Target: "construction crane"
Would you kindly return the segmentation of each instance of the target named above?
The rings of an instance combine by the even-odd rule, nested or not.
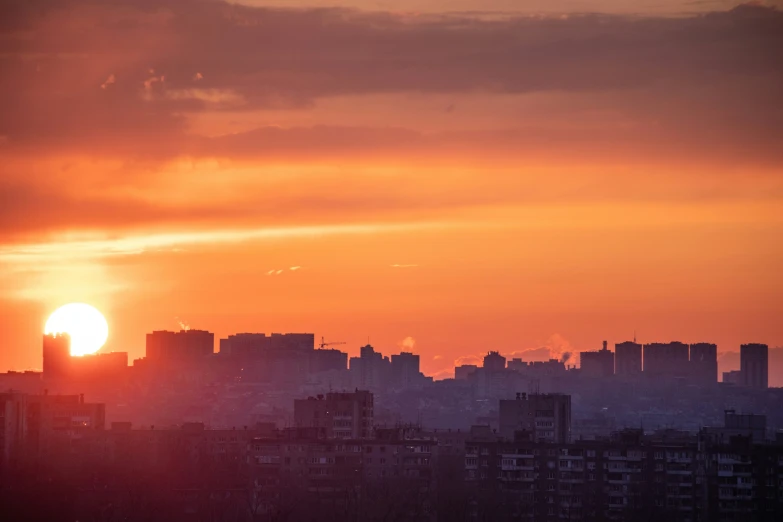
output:
[[[323,336],[321,339],[321,343],[318,345],[320,349],[323,349],[328,346],[343,345],[348,343],[344,342],[326,342]]]

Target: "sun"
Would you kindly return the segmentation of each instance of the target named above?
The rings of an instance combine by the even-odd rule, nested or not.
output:
[[[71,340],[71,356],[80,356],[95,353],[104,345],[108,337],[108,325],[102,314],[93,306],[83,303],[71,303],[62,306],[52,313],[45,324],[45,334],[60,333],[68,333]]]

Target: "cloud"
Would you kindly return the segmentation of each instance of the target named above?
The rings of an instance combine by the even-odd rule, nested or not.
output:
[[[417,264],[393,264],[389,266],[393,268],[412,268],[420,266]]]
[[[554,357],[549,347],[542,347],[540,348],[534,348],[515,351],[508,354],[508,359],[519,358],[526,362],[539,361],[547,361]]]
[[[101,84],[101,89],[105,89],[110,85],[114,84],[116,81],[115,75],[111,74],[110,74],[105,81]]]
[[[413,337],[409,336],[402,340],[397,343],[399,348],[403,350],[409,351],[413,351],[414,347],[415,347],[416,341]]]
[[[192,245],[236,243],[284,238],[294,238],[321,237],[325,235],[350,235],[421,230],[436,230],[450,226],[442,223],[399,223],[395,224],[361,224],[283,227],[205,231],[161,234],[131,235],[107,237],[102,233],[93,238],[63,237],[44,242],[0,245],[0,262],[18,266],[34,266],[40,263],[55,263],[76,260],[92,260],[131,255],[184,245]],[[275,269],[275,273],[284,271]]]
[[[272,269],[266,272],[267,277],[268,276],[275,275],[280,275],[282,274],[287,270],[283,269]],[[288,268],[288,270],[294,272],[300,270],[305,267],[297,266],[293,266]]]
[[[468,356],[462,356],[455,359],[454,364],[455,367],[465,365],[475,365],[481,367],[483,364],[483,356],[479,355],[470,355]]]
[[[440,355],[436,355],[432,357],[433,361],[442,360],[444,359],[444,356]]]
[[[681,138],[729,147],[738,155],[751,150],[773,155],[783,124],[770,107],[777,106],[783,44],[783,12],[749,4],[727,12],[668,18],[592,14],[561,17],[507,16],[493,19],[460,14],[412,16],[335,9],[285,10],[180,0],[95,2],[84,0],[69,3],[66,17],[59,3],[42,1],[0,6],[0,53],[6,81],[0,85],[0,133],[8,136],[11,143],[58,143],[104,153],[125,147],[130,151],[174,155],[199,152],[188,138],[188,117],[241,102],[246,110],[312,107],[325,99],[396,92],[452,95],[457,93],[516,94],[551,92],[612,99],[611,109],[637,123],[636,139],[648,134],[679,151]],[[105,80],[108,68],[124,80],[96,97],[89,87]],[[154,93],[153,85],[164,82],[163,75],[148,75],[148,69],[165,72],[166,94]],[[208,76],[210,89],[195,90],[192,83]],[[561,135],[561,143],[576,143]]]

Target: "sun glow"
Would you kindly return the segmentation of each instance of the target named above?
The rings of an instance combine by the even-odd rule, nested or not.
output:
[[[90,305],[82,303],[71,303],[63,306],[54,311],[48,319],[45,326],[45,334],[62,333],[69,334],[71,341],[71,355],[80,356],[95,353],[104,345],[108,337],[108,325],[102,314],[95,308]]]

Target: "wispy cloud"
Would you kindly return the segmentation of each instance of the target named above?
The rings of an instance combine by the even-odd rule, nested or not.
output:
[[[389,265],[393,268],[412,268],[420,266],[417,264],[391,264],[393,265]]]
[[[318,237],[328,235],[355,235],[446,228],[453,227],[454,223],[428,222],[421,223],[347,224],[250,229],[135,235],[111,238],[99,237],[84,239],[65,234],[50,242],[8,245],[0,248],[0,263],[27,265],[43,262],[53,261],[59,263],[69,260],[106,258],[119,256],[136,255],[151,251],[157,251],[185,245],[200,245],[244,242],[270,239]]]
[[[101,85],[101,89],[107,89],[108,86],[113,84],[117,81],[114,74],[110,74],[107,78]]]
[[[286,270],[286,269],[270,269],[266,274],[267,276],[276,275],[280,275],[287,271]],[[298,266],[292,266],[287,269],[289,271],[294,272],[302,269],[304,267]]]

